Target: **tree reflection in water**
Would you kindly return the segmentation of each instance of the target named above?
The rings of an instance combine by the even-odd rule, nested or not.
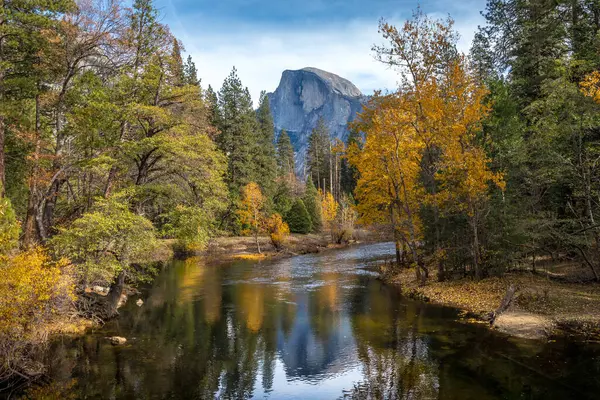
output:
[[[402,299],[396,290],[382,284],[365,267],[366,261],[393,254],[393,245],[379,244],[345,251],[298,257],[271,263],[256,264],[240,262],[229,265],[207,265],[198,257],[175,263],[162,272],[150,289],[141,308],[131,300],[121,312],[121,317],[98,331],[77,339],[62,338],[54,343],[48,357],[53,385],[46,387],[46,391],[61,390],[73,398],[104,399],[181,399],[304,398],[408,399],[585,398],[600,388],[595,376],[600,372],[600,352],[597,347],[560,343],[543,344],[510,340],[479,327],[458,323],[454,311]],[[112,335],[127,336],[128,345],[113,348],[104,338]]]

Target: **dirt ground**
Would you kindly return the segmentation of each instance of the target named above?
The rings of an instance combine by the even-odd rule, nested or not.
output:
[[[421,287],[417,284],[414,270],[404,270],[391,280],[402,287],[403,292],[412,297],[434,303],[456,307],[480,321],[484,320],[486,315],[498,308],[508,288],[512,285],[517,286],[517,292],[511,305],[495,322],[494,328],[511,335],[527,338],[540,339],[562,334],[573,335],[586,340],[600,340],[600,284],[590,282],[586,272],[578,265],[565,263],[550,265],[535,271],[513,271],[501,277],[493,277],[477,281],[466,279],[438,282],[436,276],[431,277],[425,286]]]
[[[214,260],[218,260],[227,261],[233,259],[264,259],[283,258],[300,254],[315,253],[328,249],[343,248],[351,244],[370,243],[386,240],[386,238],[374,232],[366,230],[356,230],[354,234],[354,239],[348,244],[338,244],[332,243],[329,233],[299,235],[301,234],[291,234],[283,250],[277,251],[267,236],[259,236],[259,242],[262,254],[258,254],[257,246],[254,237],[220,237],[212,239],[204,255]]]

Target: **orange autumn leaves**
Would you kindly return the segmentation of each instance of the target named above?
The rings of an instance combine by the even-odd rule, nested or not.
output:
[[[420,264],[417,250],[422,239],[423,223],[419,212],[423,206],[434,207],[440,214],[465,213],[476,225],[479,212],[492,186],[504,188],[503,175],[491,171],[479,134],[482,120],[487,116],[490,107],[484,102],[488,92],[469,71],[468,59],[456,52],[451,21],[432,21],[418,11],[400,30],[386,23],[381,24],[380,29],[390,46],[374,48],[379,59],[399,71],[401,83],[397,92],[387,95],[376,94],[360,115],[354,127],[365,134],[362,149],[355,145],[348,150],[349,162],[357,168],[360,176],[355,193],[358,201],[358,209],[364,223],[392,222],[397,241],[403,242],[413,254],[413,262]]]
[[[596,103],[600,103],[600,71],[594,71],[586,76],[580,84],[581,90],[584,95],[592,98]]]
[[[243,226],[248,227],[242,233],[247,234],[251,233],[254,237],[259,255],[261,251],[258,234],[266,230],[269,234],[272,243],[276,250],[282,250],[290,233],[290,230],[288,225],[279,214],[275,213],[268,217],[265,213],[265,209],[267,198],[263,195],[258,183],[251,182],[243,188],[240,208],[237,213]]]

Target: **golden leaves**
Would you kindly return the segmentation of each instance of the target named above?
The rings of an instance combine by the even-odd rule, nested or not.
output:
[[[356,195],[362,221],[368,223],[390,220],[400,237],[414,248],[421,237],[420,211],[423,205],[433,205],[448,212],[466,212],[472,215],[487,195],[490,183],[504,189],[503,176],[490,170],[488,158],[477,135],[483,118],[489,113],[489,107],[485,102],[488,91],[470,74],[466,56],[456,54],[454,46],[456,37],[452,29],[452,21],[432,21],[419,10],[400,30],[384,22],[380,26],[380,31],[389,42],[388,47],[375,48],[379,59],[393,67],[397,67],[402,79],[402,85],[396,93],[383,96],[377,93],[359,116],[354,128],[364,133],[365,141],[361,150],[356,145],[348,150],[348,160],[358,169],[360,178],[357,184]]]
[[[42,248],[34,248],[3,260],[0,269],[0,291],[4,294],[0,300],[0,318],[3,322],[0,327],[0,333],[10,335],[22,335],[32,331],[32,324],[40,324],[52,317],[55,311],[64,303],[74,299],[74,286],[70,277],[66,272],[69,265],[66,260],[60,260],[54,263]]]
[[[330,226],[337,216],[338,204],[335,200],[332,194],[329,192],[324,193],[319,189],[319,197],[321,200],[321,211],[322,219],[323,223],[331,228]]]
[[[600,103],[600,71],[594,71],[586,76],[582,82],[581,81],[580,86],[582,93],[586,96],[591,97],[596,103]]]
[[[275,249],[281,249],[285,245],[290,234],[290,230],[288,224],[284,222],[282,216],[277,213],[273,213],[268,219],[266,223],[272,244],[277,248]]]
[[[241,206],[238,212],[242,224],[249,226],[252,232],[258,232],[262,227],[263,222],[262,209],[265,203],[265,199],[258,185],[254,182],[249,182],[243,189]]]

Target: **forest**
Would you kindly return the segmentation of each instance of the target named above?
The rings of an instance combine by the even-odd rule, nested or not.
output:
[[[202,74],[166,25],[151,0],[135,0],[130,8],[116,0],[8,0],[0,12],[0,294],[0,381],[15,375],[35,375],[38,367],[27,362],[49,335],[71,330],[74,318],[114,318],[124,286],[150,280],[157,269],[156,256],[168,244],[179,257],[203,251],[212,237],[252,235],[260,252],[259,236],[268,235],[275,249],[284,251],[289,234],[322,233],[338,244],[352,241],[356,225],[388,233],[395,243],[396,255],[388,273],[409,270],[421,286],[432,280],[475,280],[501,275],[525,264],[536,272],[536,260],[569,261],[588,271],[589,281],[600,281],[600,224],[596,220],[600,205],[600,3],[596,0],[489,0],[483,14],[487,23],[479,28],[468,55],[460,53],[452,19],[432,19],[419,9],[400,27],[381,20],[379,30],[387,45],[373,47],[375,58],[397,71],[400,84],[393,92],[376,92],[354,122],[347,143],[332,140],[322,119],[309,139],[306,176],[297,175],[292,144],[286,131],[276,133],[267,94],[263,92],[256,107],[234,68],[218,90],[202,86]],[[111,287],[102,304],[92,304],[84,289],[96,285]]]

